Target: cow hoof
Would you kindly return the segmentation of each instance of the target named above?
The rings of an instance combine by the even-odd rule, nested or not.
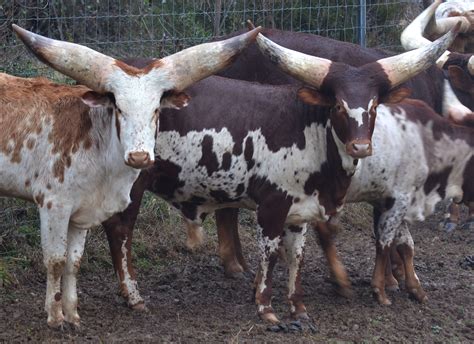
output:
[[[225,274],[226,278],[239,279],[243,279],[244,277],[244,271],[243,267],[239,264],[235,262],[224,266]]]
[[[300,312],[302,313],[292,314],[292,318],[296,320],[300,320],[309,321],[310,319],[310,318],[307,312]]]
[[[411,289],[409,291],[410,296],[414,298],[416,300],[421,303],[426,303],[428,299],[426,292],[425,292],[421,286],[420,287]]]
[[[260,318],[265,322],[272,324],[279,324],[280,322],[280,321],[277,317],[273,312],[266,312],[268,313],[260,314]]]
[[[147,312],[148,310],[148,308],[146,306],[144,301],[138,303],[133,305],[129,305],[129,308],[133,310],[133,311],[142,312]]]
[[[309,317],[306,319],[296,320],[289,323],[288,327],[288,331],[291,332],[309,332],[316,333],[317,331],[317,327]]]
[[[474,219],[470,219],[468,220],[464,223],[462,224],[461,229],[466,230],[474,230]]]
[[[385,281],[385,289],[392,292],[397,292],[400,290],[398,282],[394,277],[392,277]]]
[[[392,304],[391,302],[385,294],[383,291],[382,294],[378,288],[375,288],[373,292],[374,297],[380,305],[386,306],[390,306]]]
[[[50,328],[59,330],[63,330],[64,328],[64,319],[63,317],[58,319],[54,319],[52,318],[47,320],[47,323]]]
[[[457,224],[453,222],[448,219],[440,223],[440,229],[447,233],[450,233],[457,229]]]
[[[231,279],[238,279],[236,280],[244,279],[244,273],[242,272],[233,272],[225,271],[225,277]]]
[[[286,324],[282,323],[277,323],[279,324],[272,325],[267,327],[267,331],[278,333],[280,332],[287,333],[289,332],[288,326]]]
[[[73,330],[80,330],[80,318],[78,314],[77,313],[71,316],[66,315],[65,318],[65,322],[71,326]]]
[[[398,285],[398,284],[394,285],[388,285],[384,288],[387,290],[391,292],[399,292],[400,290],[399,286]]]
[[[341,296],[347,299],[352,299],[354,295],[354,293],[351,287],[345,287],[336,285],[335,287],[335,291],[337,295]]]

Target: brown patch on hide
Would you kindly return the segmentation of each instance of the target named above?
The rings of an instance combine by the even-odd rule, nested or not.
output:
[[[39,207],[43,207],[44,203],[44,197],[45,199],[44,193],[40,192],[38,194],[34,196],[34,199],[35,203],[39,205]]]
[[[131,76],[138,76],[148,74],[152,69],[161,67],[164,63],[160,60],[154,60],[143,68],[137,68],[128,64],[127,63],[120,60],[116,60],[114,64],[122,70],[122,71]]]
[[[21,163],[21,150],[25,146],[31,150],[38,140],[48,140],[52,145],[52,153],[58,156],[53,168],[53,173],[60,181],[64,181],[64,169],[71,166],[71,155],[82,147],[88,150],[92,145],[92,140],[90,136],[92,125],[89,112],[90,108],[82,102],[81,97],[88,89],[82,86],[74,86],[55,84],[44,78],[26,79],[0,75],[0,126],[3,132],[0,136],[0,150],[11,157],[11,162]],[[39,135],[43,132],[43,125],[49,123],[52,127],[47,139],[44,135],[35,139],[27,137],[32,133]]]
[[[446,194],[446,189],[448,181],[449,176],[453,168],[452,166],[448,166],[442,170],[438,172],[433,172],[429,174],[425,182],[424,187],[424,192],[427,196],[434,188],[443,200]]]
[[[36,141],[34,140],[36,139],[30,138],[27,140],[27,144],[26,144],[28,149],[31,150],[33,149]]]
[[[50,209],[52,208],[52,202],[50,201],[48,202],[47,203],[47,208]]]

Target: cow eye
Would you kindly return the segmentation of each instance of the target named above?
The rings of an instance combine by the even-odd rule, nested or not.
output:
[[[335,109],[337,112],[342,112],[343,108],[340,104],[336,104]]]

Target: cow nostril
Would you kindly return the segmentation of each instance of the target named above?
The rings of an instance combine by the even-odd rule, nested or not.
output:
[[[148,153],[144,152],[134,152],[129,154],[128,163],[131,165],[135,167],[143,167],[149,164],[150,162],[150,156]]]
[[[359,150],[358,146],[360,145],[354,143],[353,142],[352,147],[354,151],[358,151]]]

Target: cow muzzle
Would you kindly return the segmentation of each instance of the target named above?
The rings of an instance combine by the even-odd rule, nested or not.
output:
[[[126,162],[126,164],[134,168],[140,169],[145,168],[151,166],[154,162],[154,160],[150,159],[150,157],[149,153],[145,152],[131,152],[133,153],[129,153],[128,159]]]
[[[354,140],[346,144],[346,151],[351,157],[359,159],[360,158],[364,158],[372,155],[372,145],[370,140]]]

